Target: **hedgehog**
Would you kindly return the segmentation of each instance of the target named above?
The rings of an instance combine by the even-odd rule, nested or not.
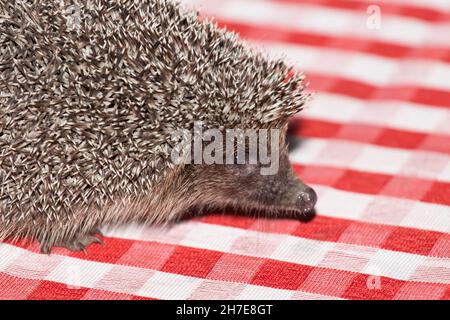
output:
[[[203,212],[214,208],[266,214],[275,217],[299,217],[313,210],[317,197],[316,192],[295,176],[289,161],[286,135],[290,118],[302,109],[309,97],[305,91],[304,76],[281,59],[272,58],[241,40],[237,34],[220,27],[213,19],[202,18],[197,11],[172,0],[0,0],[0,241],[15,241],[26,239],[39,242],[42,253],[50,253],[53,247],[64,247],[75,251],[84,250],[93,243],[101,242],[100,227],[137,222],[152,225],[166,224],[180,219],[191,211]],[[234,141],[230,152],[239,162],[195,163],[186,161],[193,153],[180,152],[183,161],[174,161],[173,152],[185,147],[173,133],[181,130],[192,132],[198,122],[205,128],[224,132],[229,129],[253,130],[271,133],[265,143],[276,142],[278,170],[272,174],[261,175],[263,164],[260,159],[250,160],[248,147],[237,152]],[[214,150],[215,157],[223,158],[226,150]],[[281,138],[275,139],[273,132],[279,132]],[[200,141],[200,145],[207,145],[207,141]]]

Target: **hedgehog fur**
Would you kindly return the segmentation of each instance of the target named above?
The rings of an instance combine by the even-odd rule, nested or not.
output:
[[[195,121],[202,121],[207,127],[224,128],[285,128],[290,116],[301,110],[307,96],[304,92],[301,75],[291,76],[291,69],[283,61],[269,58],[245,44],[235,34],[219,28],[214,22],[198,18],[198,14],[170,0],[77,0],[0,0],[0,240],[26,238],[39,240],[47,253],[52,247],[70,242],[70,249],[80,249],[93,241],[96,228],[104,224],[119,224],[134,220],[155,223],[167,221],[183,208],[192,205],[200,195],[175,195],[173,189],[184,166],[172,164],[169,156],[171,133],[180,128],[192,128]]]

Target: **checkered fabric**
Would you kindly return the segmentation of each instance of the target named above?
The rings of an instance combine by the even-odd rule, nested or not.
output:
[[[134,225],[105,231],[105,246],[92,245],[86,255],[57,248],[51,256],[39,254],[37,244],[24,246],[8,243],[0,245],[0,298],[7,299],[343,299],[450,299],[450,2],[446,0],[375,1],[355,0],[190,0],[188,5],[200,6],[202,16],[214,16],[220,24],[237,32],[255,46],[275,56],[285,55],[286,59],[307,73],[311,90],[317,93],[308,108],[294,119],[292,135],[303,142],[290,153],[294,168],[300,177],[318,191],[317,216],[312,221],[270,220],[219,214],[187,220],[165,230]]]

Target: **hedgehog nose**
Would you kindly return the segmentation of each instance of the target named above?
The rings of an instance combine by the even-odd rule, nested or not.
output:
[[[301,191],[297,198],[298,206],[303,211],[307,212],[311,211],[314,207],[317,201],[317,194],[312,188],[308,187],[305,190]]]

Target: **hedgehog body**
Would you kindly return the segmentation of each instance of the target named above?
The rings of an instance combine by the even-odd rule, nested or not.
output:
[[[170,159],[172,132],[181,128],[191,129],[197,120],[212,128],[286,128],[288,117],[300,110],[305,100],[300,77],[295,76],[287,80],[291,70],[281,61],[272,60],[246,46],[237,36],[219,28],[212,22],[199,19],[196,13],[168,0],[82,0],[76,1],[0,0],[0,238],[29,238],[39,240],[45,252],[55,245],[64,245],[76,251],[95,240],[94,230],[101,225],[123,223],[133,220],[156,223],[169,220],[188,207],[209,201],[201,199],[208,181],[214,180],[213,168],[203,169],[200,178],[194,170],[173,163]],[[192,187],[192,180],[203,180],[202,186]],[[216,198],[225,199],[222,188]]]

